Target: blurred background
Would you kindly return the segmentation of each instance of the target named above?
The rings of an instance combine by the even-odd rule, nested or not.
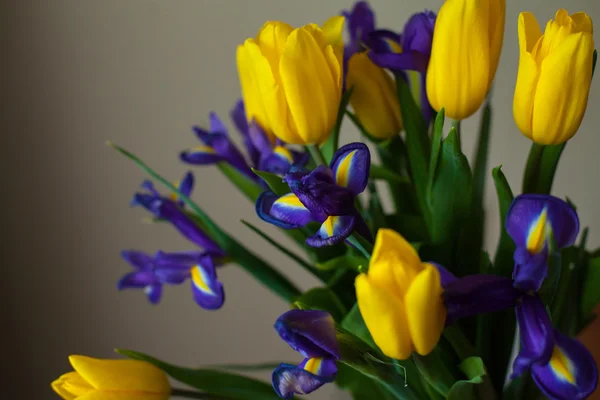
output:
[[[116,281],[131,268],[118,256],[122,249],[177,251],[192,248],[170,226],[144,224],[145,211],[128,207],[131,196],[145,177],[134,165],[104,145],[108,138],[134,152],[167,177],[176,180],[189,168],[179,163],[178,152],[197,143],[190,126],[207,122],[208,111],[215,110],[225,118],[240,95],[235,62],[236,45],[256,33],[266,20],[284,20],[295,26],[319,22],[352,6],[351,0],[239,0],[88,0],[7,0],[0,2],[0,40],[3,69],[1,79],[4,195],[2,201],[4,227],[2,296],[3,366],[3,394],[14,389],[14,399],[56,399],[48,383],[70,369],[67,358],[71,353],[110,358],[115,347],[135,349],[178,364],[190,366],[266,361],[300,361],[300,357],[279,339],[271,325],[289,307],[236,267],[219,270],[228,297],[223,309],[212,313],[195,306],[188,286],[166,288],[161,304],[151,307],[141,291],[116,292]],[[533,11],[543,27],[560,6],[572,11],[587,11],[595,21],[600,21],[600,3],[596,0],[508,0],[504,48],[496,79],[490,169],[500,163],[514,190],[520,187],[522,169],[531,143],[517,131],[512,118],[512,97],[518,62],[517,18],[519,11]],[[596,171],[598,167],[600,87],[596,79],[592,87],[587,115],[577,136],[567,146],[555,181],[554,194],[574,200],[584,225],[592,226],[589,244],[593,249],[600,244],[600,214]],[[213,168],[194,168],[197,184],[194,199],[224,227],[306,289],[317,283],[239,222],[244,217],[274,235],[276,230],[257,220],[252,206]],[[440,8],[441,0],[373,0],[378,26],[399,30],[412,12]],[[493,187],[487,184],[488,233],[486,244],[494,252],[499,224]],[[472,154],[479,114],[466,122],[463,144],[468,155]],[[316,399],[344,399],[330,384],[309,397]],[[343,130],[343,141],[357,140],[358,134],[347,120]],[[596,334],[588,333],[592,347]],[[270,372],[258,375],[268,379]]]

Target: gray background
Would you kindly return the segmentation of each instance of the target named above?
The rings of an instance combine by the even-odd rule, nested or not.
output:
[[[3,391],[14,389],[18,399],[53,399],[48,382],[69,369],[67,355],[76,353],[110,358],[114,347],[133,348],[183,365],[301,359],[275,333],[271,324],[288,307],[235,266],[218,271],[227,293],[227,304],[218,312],[203,311],[194,304],[188,285],[167,288],[161,305],[150,306],[141,291],[116,292],[115,281],[130,268],[118,256],[122,248],[180,250],[191,247],[169,227],[140,223],[147,213],[127,207],[132,194],[145,175],[103,144],[108,138],[130,149],[168,177],[177,180],[187,169],[177,161],[178,151],[197,143],[189,127],[207,121],[207,113],[213,109],[225,117],[239,95],[235,61],[236,45],[255,34],[267,19],[284,20],[296,26],[311,22],[319,22],[351,5],[350,1],[216,0],[110,0],[96,1],[70,0],[2,1],[0,11],[2,58],[2,168],[5,191],[2,200],[4,234],[3,251],[2,330],[5,334],[2,368]],[[501,164],[513,188],[517,189],[530,142],[517,131],[511,115],[512,97],[518,62],[517,12],[532,10],[544,24],[560,6],[587,11],[595,21],[600,21],[600,4],[595,0],[508,0],[504,50],[497,76],[490,166]],[[584,225],[599,226],[597,162],[600,93],[597,80],[592,87],[589,109],[578,136],[566,148],[556,180],[554,194],[569,197],[577,204]],[[306,289],[317,283],[239,223],[241,217],[257,222],[252,207],[214,168],[195,168],[198,185],[194,199],[224,227]],[[380,26],[399,29],[411,13],[427,7],[438,10],[441,0],[372,0]],[[497,207],[492,187],[488,185],[486,201],[489,220],[488,248],[494,249],[498,226]],[[477,116],[466,122],[465,149],[471,155]],[[312,396],[316,399],[341,398],[330,385]],[[346,122],[343,141],[357,139],[356,131]],[[598,227],[591,232],[590,244],[598,246]],[[277,231],[261,224],[270,234]]]

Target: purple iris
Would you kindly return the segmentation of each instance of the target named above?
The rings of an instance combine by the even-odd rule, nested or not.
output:
[[[194,251],[190,252],[167,253],[159,252],[153,257],[141,252],[132,250],[122,252],[122,257],[132,265],[135,270],[123,276],[118,282],[117,289],[139,288],[143,289],[152,304],[157,304],[160,300],[162,293],[162,286],[165,284],[178,285],[190,279],[194,301],[203,308],[211,310],[220,308],[224,301],[224,293],[222,285],[217,279],[215,267],[215,259],[211,254]]]
[[[258,216],[265,221],[285,229],[301,228],[311,222],[318,222],[322,225],[316,234],[307,238],[306,243],[313,247],[321,247],[336,244],[347,238],[355,230],[365,238],[372,238],[367,225],[355,207],[356,196],[365,190],[368,181],[370,166],[370,154],[367,146],[361,143],[351,143],[340,148],[334,155],[329,167],[320,166],[311,172],[295,164],[283,178],[292,192],[280,197],[271,192],[265,192],[257,200],[256,208]]]
[[[288,343],[295,350],[302,354],[305,358],[300,365],[280,364],[274,371],[272,375],[273,386],[279,397],[286,399],[292,398],[296,394],[309,394],[326,383],[334,381],[337,373],[336,361],[340,359],[340,351],[336,336],[336,332],[334,320],[328,312],[313,310],[290,310],[279,317],[275,324],[275,328],[282,339]]]
[[[516,309],[521,338],[521,350],[514,363],[511,379],[519,376],[528,369],[532,370],[531,375],[536,384],[545,395],[551,399],[560,400],[583,399],[589,396],[596,388],[598,379],[598,372],[595,362],[587,349],[577,340],[566,336],[554,329],[543,303],[537,295],[525,295],[521,303]]]
[[[208,165],[220,162],[227,162],[249,178],[255,181],[259,181],[258,177],[253,173],[251,167],[276,174],[283,174],[287,172],[292,164],[297,163],[305,164],[308,159],[306,154],[289,149],[280,141],[273,142],[269,136],[254,122],[249,124],[246,119],[244,104],[240,99],[231,112],[231,118],[241,135],[251,164],[247,162],[244,156],[231,140],[226,127],[216,113],[210,113],[210,126],[208,131],[198,127],[193,128],[197,136],[204,145],[199,146],[183,151],[180,155],[181,160],[187,163],[197,165]]]
[[[568,247],[574,243],[579,231],[579,220],[576,212],[569,204],[558,198],[549,195],[529,194],[523,194],[515,198],[508,212],[506,222],[506,230],[513,240],[517,248],[514,254],[515,266],[513,276],[515,286],[525,291],[538,291],[547,275],[547,260],[551,238],[554,242],[557,249]]]

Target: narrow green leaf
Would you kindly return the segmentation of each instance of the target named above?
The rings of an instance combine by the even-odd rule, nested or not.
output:
[[[425,356],[421,356],[415,352],[412,356],[413,361],[421,374],[428,384],[436,390],[440,394],[445,397],[447,397],[450,389],[456,380],[456,376],[447,368],[451,367],[444,362],[440,353],[441,349],[438,345],[432,352]]]
[[[473,171],[473,196],[475,204],[481,204],[484,196],[486,177],[488,176],[487,164],[488,166],[489,143],[491,128],[492,109],[489,101],[484,107],[482,116],[475,160]]]
[[[590,316],[593,312],[597,304],[600,303],[600,257],[596,257],[589,260],[589,265],[587,269],[587,273],[583,281],[583,286],[581,294],[581,315],[585,318]]]
[[[343,118],[352,94],[353,88],[346,88],[346,91],[343,95],[340,104],[337,115],[336,123],[328,139],[321,148],[321,151],[324,157],[326,162],[329,163],[333,157],[333,155],[338,148],[339,138]]]
[[[269,243],[298,264],[307,271],[319,279],[323,280],[327,277],[324,275],[312,265],[307,262],[301,257],[296,254],[282,245],[252,224],[244,220],[241,220],[242,223]]]
[[[437,166],[440,156],[440,152],[442,144],[443,136],[443,131],[445,119],[445,111],[443,108],[438,113],[435,120],[434,125],[431,154],[430,159],[428,186],[428,201],[430,201],[431,191],[437,168]]]
[[[460,370],[464,373],[468,380],[461,380],[455,383],[448,394],[447,400],[477,400],[481,398],[479,395],[481,383],[484,383],[484,376],[486,376],[486,371],[483,361],[478,357],[471,357],[462,361],[459,366]],[[485,399],[492,399],[493,397],[486,396]]]
[[[232,373],[217,370],[205,369],[192,369],[176,366],[157,359],[148,355],[134,351],[117,349],[118,353],[133,359],[149,362],[162,370],[174,379],[182,383],[202,391],[207,394],[220,396],[224,396],[232,400],[279,400],[271,385],[248,377]]]
[[[260,171],[253,168],[252,167],[252,171],[263,180],[274,193],[279,196],[282,196],[288,193],[290,193],[290,189],[288,185],[284,183],[281,177],[275,174],[270,173],[265,171]]]
[[[409,161],[411,175],[421,213],[426,219],[429,214],[429,209],[427,203],[428,165],[430,158],[430,146],[428,134],[428,128],[420,110],[416,103],[408,86],[400,74],[396,74],[396,83],[402,118],[406,135],[406,145]]]
[[[246,196],[250,201],[254,203],[258,197],[264,190],[264,189],[255,182],[239,171],[234,167],[229,164],[224,162],[221,162],[217,164],[218,169]]]
[[[374,399],[383,400],[393,400],[397,398],[391,394],[386,387],[374,379],[364,375],[352,368],[340,363],[338,367],[338,373],[336,379],[336,383],[340,388],[351,392],[352,398],[354,400],[370,400]]]
[[[354,271],[359,271],[359,267],[368,267],[369,261],[365,257],[355,256],[349,254],[345,254],[347,255],[340,256],[321,263],[316,264],[318,269],[324,271],[331,271],[336,270],[341,268],[345,268],[350,269]]]
[[[256,371],[273,370],[277,367],[282,363],[293,364],[293,361],[284,361],[276,362],[268,362],[252,364],[224,364],[212,365],[206,366],[212,369],[222,370],[241,371]]]
[[[369,198],[368,211],[368,218],[367,223],[369,223],[372,232],[377,232],[380,228],[388,228],[386,216],[384,212],[383,207],[381,203],[378,191],[374,182],[369,181],[368,185],[368,189],[370,194]]]
[[[471,206],[472,179],[470,167],[467,159],[460,149],[457,131],[453,128],[443,142],[441,148],[440,158],[431,190],[430,206],[431,210],[431,220],[429,230],[433,244],[439,245],[448,243],[455,238],[470,210]]]
[[[267,263],[251,252],[224,231],[196,204],[171,183],[156,172],[135,155],[124,149],[110,142],[107,144],[131,160],[143,170],[171,191],[177,194],[184,203],[189,206],[191,210],[201,222],[203,227],[209,236],[213,238],[220,246],[231,258],[235,262],[243,268],[256,279],[285,300],[290,302],[301,293],[289,280]]]
[[[595,49],[593,53],[593,66],[592,75],[593,77],[595,72],[597,61],[598,53],[596,49]]]
[[[376,347],[371,335],[368,330],[365,324],[357,304],[356,303],[348,313],[342,322],[341,326],[345,329],[352,333],[372,347]]]
[[[320,287],[319,287],[308,290],[296,299],[293,304],[297,309],[315,309],[329,312],[331,314],[335,321],[341,321],[344,316],[347,312],[347,309],[333,291],[328,288]]]
[[[512,203],[514,196],[509,184],[501,169],[502,165],[493,169],[492,174],[496,189],[500,214],[501,227],[500,238],[494,262],[494,273],[500,275],[508,277],[512,276],[513,264],[513,256],[515,249],[514,243],[506,231],[505,227],[505,223],[509,208]]]
[[[399,175],[388,169],[382,166],[377,166],[379,165],[372,164],[370,169],[370,173],[369,175],[370,179],[375,180],[384,180],[392,184],[403,184],[410,183],[410,179],[407,177]]]
[[[550,194],[554,177],[563,151],[567,143],[555,145],[546,146],[533,143],[532,144],[528,158],[523,180],[523,193]]]

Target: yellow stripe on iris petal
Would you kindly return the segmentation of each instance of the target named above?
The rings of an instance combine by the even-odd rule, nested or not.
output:
[[[208,284],[209,279],[204,269],[200,265],[195,265],[191,270],[191,275],[192,281],[196,287],[201,291],[210,295],[214,295],[214,293]]]
[[[169,198],[174,201],[177,201],[179,198],[178,194],[174,192],[172,192],[169,194]],[[179,188],[180,188],[180,181],[175,181],[172,183],[174,187]]]
[[[214,154],[216,153],[214,149],[212,147],[204,145],[199,145],[201,146],[197,146],[190,149],[190,152],[197,153],[205,153]]]
[[[357,151],[358,150],[354,150],[346,155],[338,165],[336,173],[336,183],[340,186],[344,187],[347,186],[350,168],[352,163],[353,158]]]
[[[286,148],[282,146],[276,146],[274,150],[273,149],[274,153],[283,158],[285,158],[291,165],[293,162],[293,157],[291,152]]]
[[[275,201],[275,204],[282,204],[286,206],[296,207],[300,207],[305,208],[305,207],[296,195],[292,193],[290,193],[281,197]]]
[[[576,383],[575,377],[573,373],[573,365],[571,361],[558,346],[554,346],[553,353],[550,360],[550,365],[553,371],[560,380],[566,381],[572,384]]]
[[[305,370],[315,375],[318,375],[322,364],[323,358],[316,357],[314,358],[310,358],[306,363],[304,367]]]
[[[330,216],[324,221],[323,225],[328,236],[331,237],[334,235],[334,229],[337,222],[338,217],[334,216]]]
[[[547,210],[545,207],[544,209],[533,224],[532,224],[527,237],[527,248],[530,253],[539,253],[543,248],[546,240],[548,228],[547,223]]]

